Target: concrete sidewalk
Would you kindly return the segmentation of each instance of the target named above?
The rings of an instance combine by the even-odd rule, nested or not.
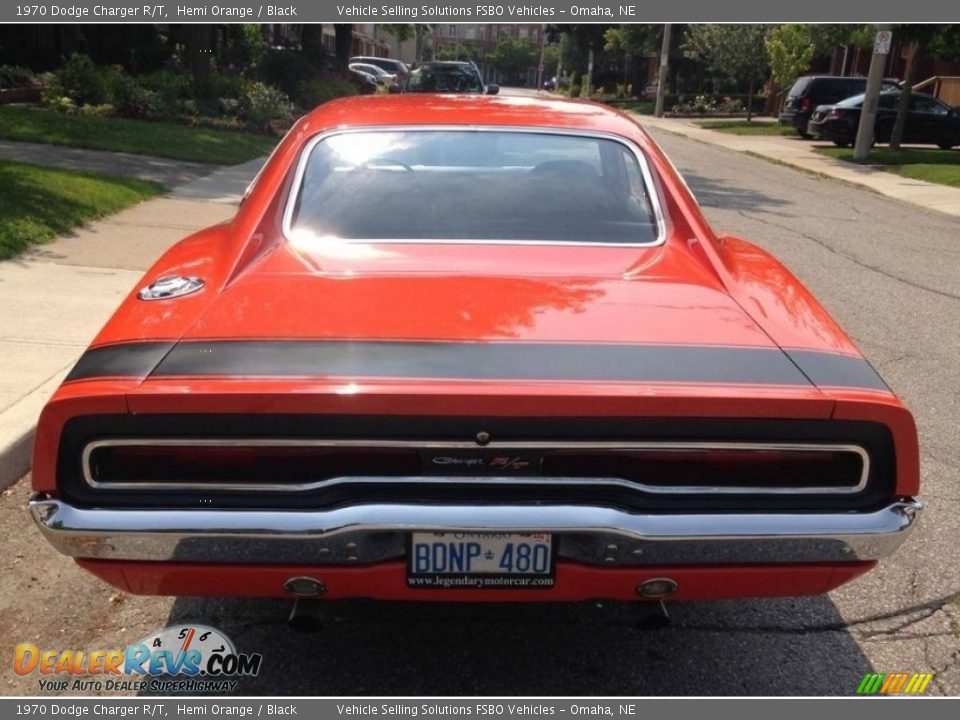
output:
[[[863,166],[827,157],[815,152],[814,148],[826,145],[797,137],[779,136],[750,136],[736,135],[700,127],[691,119],[658,118],[636,115],[641,125],[681,135],[702,142],[754,155],[808,172],[866,187],[880,194],[929,209],[955,216],[960,216],[960,189],[903,177],[869,165]]]
[[[0,140],[0,159],[77,171],[93,172],[155,181],[169,188],[191,182],[209,175],[216,171],[221,172],[219,166],[124,153],[82,149],[44,144]]]
[[[80,355],[145,270],[172,244],[192,232],[232,217],[243,191],[263,162],[259,160],[239,166],[221,169],[201,175],[170,166],[171,175],[188,181],[173,188],[172,195],[144,202],[0,264],[0,400],[0,489],[22,477],[30,466],[35,424],[42,407]],[[28,156],[29,162],[44,164],[40,158]],[[107,158],[93,158],[104,163]]]

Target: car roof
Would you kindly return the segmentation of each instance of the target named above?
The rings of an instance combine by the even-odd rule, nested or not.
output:
[[[337,127],[365,127],[389,125],[433,126],[442,125],[493,126],[566,129],[607,133],[634,138],[638,135],[638,124],[627,116],[602,104],[582,100],[549,99],[509,96],[396,94],[356,96],[339,99],[322,104],[307,115],[302,122],[304,132],[310,134]]]
[[[474,68],[475,66],[472,62],[464,61],[426,61],[424,62],[417,63],[414,69],[421,69],[425,67],[454,67],[456,66]]]

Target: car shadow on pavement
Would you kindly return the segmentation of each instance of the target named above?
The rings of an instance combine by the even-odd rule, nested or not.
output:
[[[240,679],[237,694],[292,695],[796,695],[851,694],[871,667],[828,597],[689,603],[668,606],[672,621],[667,627],[652,628],[646,623],[657,606],[589,603],[574,605],[479,605],[388,603],[345,601],[326,604],[327,617],[317,633],[299,633],[287,625],[291,601],[179,598],[171,610],[168,625],[194,622],[214,626],[232,638],[239,652],[263,654],[262,669],[258,677]]]
[[[732,210],[761,210],[768,213],[774,213],[775,208],[792,204],[780,198],[732,184],[728,181],[716,180],[698,175],[684,170],[684,178],[694,194],[699,205],[705,208],[710,208],[714,207]]]

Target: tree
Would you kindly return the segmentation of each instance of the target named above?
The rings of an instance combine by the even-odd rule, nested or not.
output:
[[[479,53],[475,45],[465,45],[459,43],[452,47],[446,47],[437,52],[436,59],[441,61],[462,60],[477,62],[479,61]]]
[[[323,45],[323,25],[315,23],[308,23],[301,26],[301,45],[306,57],[315,62],[324,59],[327,54]]]
[[[610,59],[623,64],[623,80],[625,85],[630,83],[630,75],[631,59],[638,57],[642,57],[658,51],[658,41],[661,36],[662,25],[640,24],[626,24],[616,27],[611,27],[604,32],[604,50]],[[634,72],[634,84],[637,85],[646,79],[643,77],[635,77],[638,73]],[[634,67],[643,70],[643,64],[635,64]]]
[[[779,85],[787,85],[809,69],[816,52],[816,46],[807,25],[791,24],[783,24],[772,29],[766,39],[765,46],[771,71],[775,82]]]
[[[612,26],[599,24],[559,24],[547,26],[547,32],[551,42],[555,42],[563,34],[569,35],[572,41],[569,53],[564,53],[564,61],[570,61],[572,68],[577,72],[586,71],[587,79],[581,95],[588,96],[593,84],[594,55],[603,49],[605,32]]]
[[[714,71],[740,84],[748,86],[748,121],[752,120],[752,99],[755,86],[766,78],[768,71],[768,66],[765,42],[769,29],[767,25],[754,24],[738,25],[720,24],[702,25],[689,26],[687,38],[690,47],[703,56]]]
[[[346,69],[352,52],[353,28],[352,24],[334,24],[335,36],[335,62],[338,67]]]
[[[906,124],[913,84],[916,84],[918,70],[922,57],[931,49],[934,55],[945,48],[949,53],[950,37],[956,34],[956,29],[950,26],[909,24],[893,27],[894,36],[900,43],[910,43],[908,60],[901,94],[898,103],[897,115],[890,136],[889,147],[893,150],[899,150],[901,145]]]
[[[412,38],[415,39],[416,44],[415,53],[415,58],[418,62],[422,59],[423,49],[423,39],[430,31],[434,26],[434,24],[423,24],[405,23],[403,24],[384,24],[380,27],[386,32],[394,35],[400,44]]]
[[[501,75],[511,80],[517,80],[524,75],[534,61],[534,50],[526,40],[510,38],[508,35],[500,38],[494,49],[488,57],[489,62]]]
[[[181,29],[185,50],[185,64],[189,70],[198,81],[203,82],[210,75],[216,51],[215,43],[216,39],[213,25],[205,24],[183,24]]]

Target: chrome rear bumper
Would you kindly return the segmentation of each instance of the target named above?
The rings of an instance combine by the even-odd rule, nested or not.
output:
[[[602,566],[830,562],[873,561],[891,554],[907,537],[922,506],[916,499],[897,501],[880,510],[868,513],[636,514],[603,507],[562,505],[436,505],[380,504],[356,505],[328,510],[192,510],[84,509],[38,495],[29,502],[29,509],[44,536],[60,553],[77,558],[147,561],[293,564],[357,564],[378,562],[405,557],[409,531],[530,531],[554,533],[558,559]]]

